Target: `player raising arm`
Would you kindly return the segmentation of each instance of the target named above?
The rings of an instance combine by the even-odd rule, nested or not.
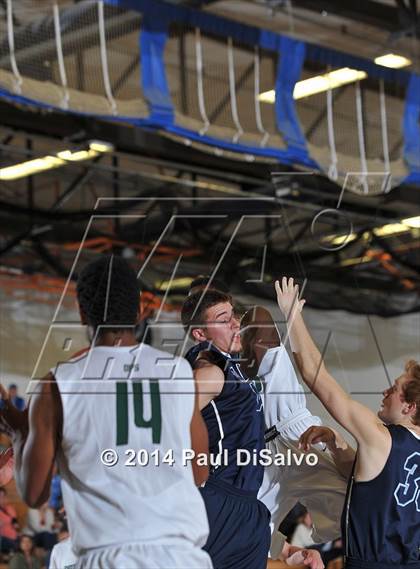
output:
[[[299,298],[299,290],[292,279],[283,278],[282,284],[277,280],[275,285],[279,307],[287,319],[291,344],[300,371],[305,382],[337,421],[354,436],[358,444],[357,457],[349,486],[342,526],[346,555],[346,569],[400,569],[404,567],[420,569],[420,496],[418,490],[420,463],[420,365],[413,361],[408,362],[404,371],[384,393],[384,399],[378,415],[350,397],[329,373],[305,325],[301,312],[305,301]]]

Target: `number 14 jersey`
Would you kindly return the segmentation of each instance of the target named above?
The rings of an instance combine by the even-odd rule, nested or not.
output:
[[[205,543],[208,533],[207,518],[203,501],[195,485],[190,461],[186,460],[184,450],[191,448],[190,425],[194,407],[195,389],[191,367],[185,359],[173,356],[144,344],[129,347],[96,346],[67,362],[59,364],[52,370],[60,393],[63,410],[62,442],[58,457],[65,508],[67,513],[74,552],[79,555],[93,548],[136,542],[162,542],[182,539],[200,547]]]

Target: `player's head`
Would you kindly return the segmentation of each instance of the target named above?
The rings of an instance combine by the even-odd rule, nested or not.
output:
[[[201,291],[207,288],[207,290],[213,289],[229,294],[229,288],[224,282],[217,279],[213,279],[210,275],[198,275],[190,284],[188,295],[192,295],[196,292]]]
[[[95,331],[111,330],[113,331],[134,328],[139,318],[139,283],[135,272],[124,258],[113,255],[99,257],[84,267],[77,281],[77,297],[79,305],[82,323],[86,324]]]
[[[212,343],[221,350],[225,352],[235,353],[241,351],[241,341],[239,333],[239,321],[234,310],[231,296],[219,290],[209,290],[203,294],[203,290],[200,290],[188,296],[184,302],[181,313],[181,318],[185,331],[189,332],[193,340],[197,342],[208,341]]]
[[[246,312],[242,318],[240,323],[242,340],[242,356],[248,368],[257,370],[267,350],[278,346],[282,343],[275,323],[269,311],[261,306],[256,306]]]
[[[383,392],[384,396],[381,407],[378,413],[379,418],[388,424],[410,423],[414,425],[420,426],[420,364],[413,360],[409,360],[406,365],[404,373],[395,380],[394,384]]]
[[[17,396],[17,385],[13,383],[11,383],[8,387],[9,397],[12,398]]]

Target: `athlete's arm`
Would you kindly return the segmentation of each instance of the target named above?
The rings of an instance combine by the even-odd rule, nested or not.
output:
[[[193,367],[196,383],[198,395],[198,404],[200,410],[210,403],[210,401],[220,394],[223,388],[225,379],[223,371],[211,361],[211,354],[204,351],[194,363]]]
[[[29,422],[27,434],[20,430],[15,431],[12,438],[15,460],[15,478],[17,487],[22,498],[31,508],[38,508],[48,499],[54,463],[59,439],[61,435],[62,415],[61,399],[54,376],[50,373],[44,379],[39,382],[37,392],[31,398],[29,409]]]
[[[190,429],[191,433],[191,443],[192,449],[195,453],[195,457],[192,463],[193,474],[196,485],[199,486],[207,480],[209,475],[209,469],[208,465],[199,465],[197,462],[197,455],[205,453],[208,457],[209,452],[208,435],[207,428],[200,412],[198,401],[198,394],[196,393],[195,398],[195,402],[193,416],[192,416]]]
[[[304,301],[298,301],[299,289],[294,284],[293,279],[288,280],[284,277],[281,285],[276,281],[277,300],[280,308],[288,320],[288,325],[292,348],[295,353],[295,358],[303,379],[312,391],[321,401],[334,419],[353,435],[359,443],[378,449],[382,443],[386,446],[390,439],[389,433],[377,416],[369,409],[349,396],[329,373],[326,368],[321,356],[306,327],[301,312]]]
[[[347,479],[350,477],[355,459],[355,451],[338,432],[331,428],[323,426],[312,426],[301,435],[299,442],[299,446],[305,451],[309,451],[312,444],[325,443],[331,454],[338,471]]]

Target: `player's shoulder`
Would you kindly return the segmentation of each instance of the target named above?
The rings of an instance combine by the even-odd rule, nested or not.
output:
[[[59,363],[59,365],[72,364],[85,360],[88,355],[91,348],[92,347],[88,346],[77,351],[71,355],[66,359],[63,358]]]
[[[170,367],[175,373],[175,375],[184,374],[186,373],[189,378],[192,374],[191,366],[187,359],[181,356],[177,356],[168,352],[146,344],[140,344],[140,356],[139,361],[147,362],[157,366]]]
[[[226,360],[223,355],[215,350],[205,349],[199,351],[196,358],[193,364],[193,369],[198,369],[204,367],[214,366],[224,371],[226,367]]]

